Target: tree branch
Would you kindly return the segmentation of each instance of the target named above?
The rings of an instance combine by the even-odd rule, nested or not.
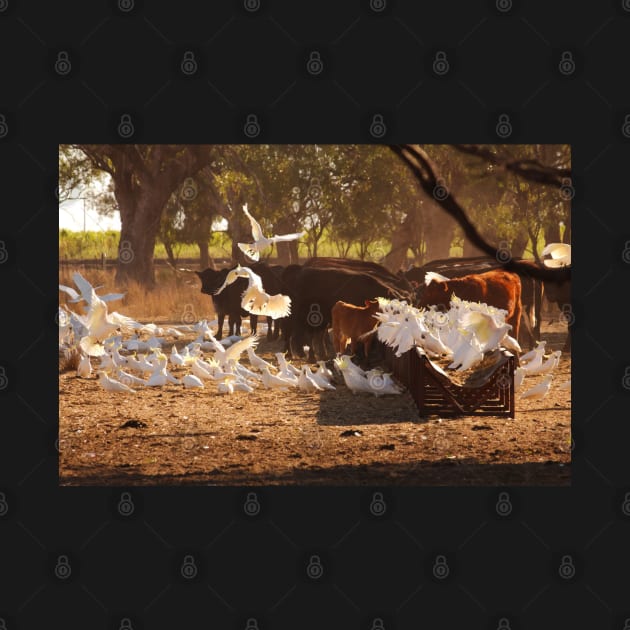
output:
[[[502,257],[502,252],[489,244],[485,240],[469,220],[465,211],[450,192],[445,198],[433,194],[441,179],[432,161],[424,150],[417,145],[390,145],[390,149],[399,156],[410,169],[427,195],[431,196],[445,211],[457,221],[470,241],[489,256],[493,257],[500,262]],[[570,280],[571,274],[570,267],[554,269],[509,260],[501,266],[510,271],[525,273],[537,279],[559,283]]]
[[[481,158],[497,167],[511,172],[527,180],[551,186],[560,187],[566,184],[565,180],[571,177],[571,168],[559,168],[547,166],[542,164],[537,160],[530,159],[514,160],[500,158],[488,148],[478,145],[453,144],[452,147],[461,152]]]

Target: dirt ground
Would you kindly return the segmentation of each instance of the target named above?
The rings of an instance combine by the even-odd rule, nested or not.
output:
[[[135,393],[112,393],[102,390],[97,379],[78,379],[74,371],[59,373],[59,440],[61,485],[125,486],[142,485],[371,485],[469,486],[570,485],[571,437],[571,391],[560,391],[557,386],[571,377],[571,356],[564,353],[555,371],[551,390],[543,400],[517,400],[515,419],[493,417],[421,418],[409,394],[376,398],[366,394],[353,395],[338,377],[337,390],[314,393],[258,389],[253,393],[218,394],[214,383],[206,383],[206,389],[185,389],[180,385],[140,389]],[[546,352],[563,348],[567,326],[543,324],[542,338],[547,340]],[[275,364],[273,352],[281,350],[281,343],[261,340],[257,353]],[[541,380],[543,376],[526,377],[521,393]],[[180,368],[171,371],[179,377],[189,370]],[[175,344],[180,348],[191,339],[182,339]]]

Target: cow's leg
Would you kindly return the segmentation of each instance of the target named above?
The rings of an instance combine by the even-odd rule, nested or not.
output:
[[[308,360],[311,363],[315,363],[317,359],[315,348],[316,345],[319,346],[317,350],[317,355],[324,357],[321,353],[321,340],[320,329],[311,329],[310,339],[309,343]]]
[[[519,298],[516,303],[515,308],[514,306],[514,311],[511,323],[513,327],[512,332],[513,330],[513,337],[518,340],[518,337],[520,329],[520,324],[522,312],[522,308],[521,303]]]
[[[217,332],[216,337],[217,340],[221,340],[223,335],[223,328],[225,316],[225,311],[221,311],[217,313],[218,324],[218,328]],[[229,322],[229,317],[228,320]]]
[[[298,357],[303,358],[305,354],[303,347],[305,344],[306,320],[306,312],[301,308],[296,310],[295,315],[290,316],[293,320],[291,331],[291,340],[294,352]]]
[[[241,325],[242,319],[240,313],[239,314],[235,314],[233,322],[233,331],[229,334],[234,335],[239,335],[240,337],[241,331]]]
[[[524,312],[521,318],[521,323],[518,338],[514,336],[514,331],[510,331],[510,335],[516,338],[522,349],[528,348],[530,349],[534,347],[535,343],[535,339],[530,322],[529,312]]]
[[[374,337],[374,334],[370,334],[363,342],[364,351],[366,359],[368,358]]]
[[[333,326],[333,331],[332,335],[333,341],[333,346],[335,353],[341,353],[341,331],[338,326]]]
[[[269,315],[267,318],[267,340],[272,341],[270,340],[277,339],[278,335],[277,324],[277,320],[273,320]],[[274,331],[274,324],[277,327]]]
[[[257,333],[258,315],[254,314],[250,314],[250,322],[251,334],[254,335]]]
[[[536,340],[540,339],[540,332],[542,312],[542,300],[544,293],[544,285],[542,281],[536,280],[534,282],[534,315],[535,319],[533,328],[535,337]]]
[[[356,336],[352,336],[354,337],[351,337],[351,356],[355,355],[356,353],[357,347],[357,343]],[[347,338],[346,341],[347,343]]]

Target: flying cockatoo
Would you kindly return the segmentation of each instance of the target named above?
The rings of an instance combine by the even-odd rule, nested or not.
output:
[[[72,288],[61,284],[59,284],[59,290],[64,292],[71,297],[70,303],[77,303],[83,301],[85,301],[89,307],[92,299],[92,292],[101,287],[94,287],[78,272],[73,273],[73,280],[79,290],[79,292]],[[121,299],[125,296],[125,293],[112,293],[98,296],[100,300],[106,302]]]
[[[260,256],[260,252],[266,249],[275,243],[296,240],[306,235],[306,232],[297,233],[282,235],[275,235],[269,238],[264,236],[260,224],[252,217],[247,208],[247,204],[243,204],[243,210],[251,224],[252,235],[255,242],[247,244],[238,242],[238,246],[245,254],[249,258],[255,261],[259,261]]]
[[[564,243],[548,243],[540,254],[543,256],[551,255],[551,259],[543,259],[543,264],[548,267],[553,268],[571,266],[571,245]]]
[[[240,277],[244,277],[248,279],[248,286],[242,295],[241,306],[244,310],[256,315],[262,315],[277,319],[290,315],[291,297],[281,294],[270,295],[264,291],[261,277],[251,270],[250,268],[237,265],[237,267],[229,271],[223,284],[215,293],[215,295],[219,294],[223,291],[225,287],[234,282]]]

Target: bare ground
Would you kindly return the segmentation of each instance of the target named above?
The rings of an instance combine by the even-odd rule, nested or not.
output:
[[[60,407],[60,485],[69,485],[279,485],[487,485],[570,485],[571,435],[571,392],[558,390],[558,385],[570,378],[571,356],[563,354],[549,394],[541,401],[517,400],[515,418],[469,417],[451,419],[421,418],[409,394],[380,397],[351,393],[340,380],[336,390],[312,394],[260,389],[251,394],[220,395],[211,382],[202,391],[175,385],[140,389],[134,394],[119,394],[102,391],[96,378],[85,380],[68,371],[59,375]],[[547,339],[547,351],[563,348],[567,328],[557,323],[543,326],[543,339]],[[257,353],[268,359],[281,348],[280,343],[261,341]],[[542,376],[527,377],[521,392],[540,381]],[[176,377],[186,370],[173,370]]]

